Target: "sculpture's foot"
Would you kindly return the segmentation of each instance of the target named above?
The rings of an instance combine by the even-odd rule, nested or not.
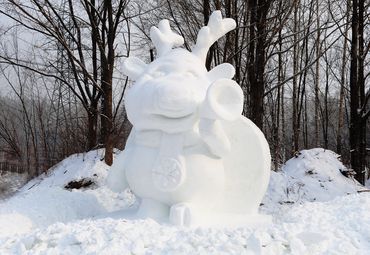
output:
[[[171,224],[179,226],[189,226],[193,225],[194,217],[194,213],[188,204],[183,203],[179,203],[172,206],[171,205],[169,216],[169,220]]]
[[[137,216],[140,218],[152,218],[156,220],[164,220],[168,218],[169,212],[169,206],[156,200],[151,199],[147,198],[142,198],[141,201],[140,205],[137,212]]]

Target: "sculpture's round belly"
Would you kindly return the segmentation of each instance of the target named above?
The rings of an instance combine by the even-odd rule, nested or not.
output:
[[[164,191],[157,183],[160,179],[153,180],[153,170],[159,157],[158,148],[153,148],[137,145],[135,145],[131,148],[126,167],[126,176],[130,187],[136,195],[142,198],[150,198],[161,202],[170,205],[182,202],[187,202],[200,205],[205,206],[211,209],[222,197],[222,193],[224,188],[224,167],[221,159],[212,158],[206,150],[202,147],[184,149],[183,153],[184,175],[182,180],[178,187]]]

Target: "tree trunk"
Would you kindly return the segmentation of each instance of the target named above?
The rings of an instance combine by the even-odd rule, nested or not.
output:
[[[103,94],[102,109],[101,128],[102,138],[104,142],[105,148],[105,163],[108,165],[112,165],[113,161],[113,150],[112,129],[113,125],[112,120],[113,120],[112,101],[112,83],[114,62],[115,58],[114,53],[114,39],[115,37],[113,23],[112,2],[109,0],[104,0],[104,7],[106,10],[106,18],[108,22],[105,37],[106,35],[107,41],[106,39],[107,45],[106,46],[108,51],[107,55],[102,57],[102,88]],[[106,52],[100,52],[103,54]]]
[[[102,137],[105,147],[105,163],[108,165],[112,165],[113,161],[113,142],[111,138],[112,126],[112,76],[107,75],[103,81],[102,88],[103,92],[101,125],[101,131]]]
[[[314,145],[315,147],[319,147],[319,93],[320,73],[320,68],[319,70],[320,64],[319,58],[320,54],[320,20],[319,9],[320,11],[319,4],[319,0],[316,0],[316,27],[317,31],[316,40],[316,47],[315,52],[316,50],[316,56],[317,60],[315,66],[315,111],[314,120],[315,128],[314,133],[315,131]]]
[[[329,84],[329,63],[330,62],[326,61],[326,76],[325,93],[324,100],[325,114],[325,118],[323,118],[323,129],[324,147],[326,149],[328,149],[328,142],[329,144],[328,137],[329,119],[328,106],[328,102]]]
[[[209,0],[203,0],[203,14],[204,24],[205,26],[208,24],[210,13],[211,13],[210,4]],[[214,52],[214,43],[210,48],[207,54],[206,61],[205,65],[206,65],[207,70],[210,70]]]
[[[298,97],[299,92],[297,88],[297,80],[296,76],[298,68],[298,37],[297,33],[298,29],[298,5],[296,4],[294,8],[294,29],[293,34],[294,32],[293,41],[294,44],[293,49],[293,77],[292,84],[293,88],[292,103],[293,110],[292,117],[293,130],[292,139],[293,143],[292,154],[299,150],[299,138],[298,117],[298,111],[297,107]]]
[[[255,1],[249,0],[250,22],[250,37],[249,39],[250,45],[248,53],[250,63],[248,70],[248,75],[250,87],[250,99],[251,119],[262,131],[263,127],[263,114],[264,110],[263,105],[263,98],[265,86],[264,74],[266,58],[265,54],[266,46],[265,44],[266,40],[266,19],[269,8],[269,1]]]
[[[96,148],[97,142],[97,107],[96,105],[92,105],[87,113],[88,121],[88,146],[87,150],[91,150],[95,148]]]
[[[346,39],[348,34],[349,15],[348,15],[346,20],[347,22],[344,33],[343,45],[342,60],[341,71],[340,92],[338,116],[337,138],[336,140],[337,146],[337,153],[341,155],[342,153],[342,132],[344,121],[344,99],[346,83],[346,64],[347,48],[348,40]],[[349,12],[350,8],[350,7],[348,3],[347,4],[347,9]]]
[[[280,134],[280,122],[281,100],[281,92],[282,88],[278,86],[277,97],[276,117],[273,121],[273,126],[274,148],[274,167],[275,171],[278,171],[279,165],[281,161]],[[278,45],[279,49],[278,58],[278,84],[280,84],[282,80],[282,47],[282,35],[281,30],[279,30],[278,35]],[[279,1],[279,10],[281,10],[282,6],[282,1]],[[280,24],[282,21],[280,17],[279,22]]]
[[[362,100],[364,92],[360,91],[364,88],[362,83],[364,82],[363,73],[363,62],[361,54],[363,51],[363,13],[361,14],[361,4],[363,7],[364,1],[352,0],[352,25],[351,57],[350,78],[350,110],[351,114],[350,121],[350,142],[351,164],[353,169],[356,173],[355,177],[361,184],[365,183],[365,162],[366,150],[365,152],[366,122],[361,117]],[[362,15],[362,25],[361,22],[361,18],[358,17]]]

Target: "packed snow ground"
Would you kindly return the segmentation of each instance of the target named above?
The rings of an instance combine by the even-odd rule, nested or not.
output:
[[[321,149],[305,150],[284,165],[281,172],[272,173],[269,188],[261,207],[261,213],[273,215],[273,221],[271,225],[253,229],[245,227],[235,228],[183,228],[158,223],[150,219],[140,220],[130,220],[123,218],[123,209],[135,206],[135,197],[128,191],[118,194],[111,191],[104,185],[109,167],[101,161],[103,151],[95,151],[84,154],[74,155],[66,159],[50,170],[48,175],[33,179],[11,198],[0,202],[0,254],[275,254],[370,254],[370,192],[356,192],[365,189],[352,180],[343,176],[340,171],[345,169],[334,152]],[[92,185],[79,189],[70,189],[64,188],[73,181],[79,181],[83,179]]]

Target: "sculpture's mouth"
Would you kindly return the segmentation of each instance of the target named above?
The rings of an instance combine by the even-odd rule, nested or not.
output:
[[[170,115],[166,115],[162,113],[148,113],[140,119],[131,119],[131,121],[137,130],[159,130],[168,133],[177,133],[191,130],[196,122],[198,116],[195,111],[194,113],[190,113],[185,115],[175,115],[177,116]]]
[[[171,114],[165,113],[166,114],[153,113],[154,116],[160,119],[174,120],[175,121],[184,120],[189,119],[193,117],[193,112],[189,113],[184,115],[184,114],[175,113]]]
[[[192,116],[196,111],[196,103],[190,103],[181,105],[180,101],[176,106],[177,107],[168,107],[171,105],[161,104],[154,104],[152,108],[147,111],[150,114],[160,118],[163,119],[179,120],[186,119]]]

